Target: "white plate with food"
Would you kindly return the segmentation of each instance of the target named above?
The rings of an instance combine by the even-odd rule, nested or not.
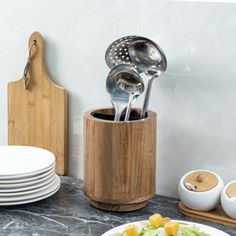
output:
[[[230,235],[222,231],[212,227],[206,225],[190,222],[185,221],[171,220],[168,218],[164,218],[159,214],[154,214],[148,219],[150,220],[136,222],[132,223],[128,223],[117,227],[106,232],[101,236],[167,236],[171,235],[182,236],[230,236]]]
[[[41,148],[26,146],[0,146],[0,180],[11,179],[17,179],[21,178],[28,177],[44,172],[54,166],[55,161],[55,157],[53,153],[47,150]]]

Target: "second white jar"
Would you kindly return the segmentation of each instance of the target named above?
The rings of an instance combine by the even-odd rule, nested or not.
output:
[[[192,209],[202,211],[208,211],[213,209],[219,204],[221,192],[224,186],[223,180],[215,173],[211,171],[207,170],[196,170],[189,172],[182,177],[179,183],[178,190],[180,199],[185,206]]]
[[[227,215],[231,217],[232,218],[236,219],[236,180],[229,182],[224,188],[221,194],[221,204],[223,208]]]

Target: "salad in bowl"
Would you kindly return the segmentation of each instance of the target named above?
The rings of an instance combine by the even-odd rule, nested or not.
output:
[[[151,216],[150,215],[149,220],[145,221],[142,221],[131,224],[129,224],[125,227],[121,233],[116,233],[110,235],[112,236],[211,236],[210,234],[206,233],[201,230],[194,224],[189,224],[184,222],[178,221],[174,221],[167,217],[163,217],[159,214],[155,214]]]

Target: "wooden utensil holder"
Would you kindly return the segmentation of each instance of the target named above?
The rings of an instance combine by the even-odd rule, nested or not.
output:
[[[92,205],[103,210],[116,211],[131,211],[139,209],[145,206],[150,198],[155,194],[156,160],[156,113],[149,111],[147,118],[140,120],[134,120],[126,122],[121,121],[117,122],[96,118],[92,115],[95,113],[114,114],[114,109],[103,109],[91,110],[85,113],[84,118],[84,191],[90,200]],[[140,110],[135,110],[136,114]]]

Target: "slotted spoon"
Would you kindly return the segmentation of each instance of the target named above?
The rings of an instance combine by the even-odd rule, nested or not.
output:
[[[108,75],[106,83],[106,88],[110,98],[112,104],[115,109],[115,121],[120,121],[120,118],[123,111],[128,107],[128,115],[126,112],[126,118],[124,119],[128,120],[130,112],[131,106],[137,99],[138,96],[142,93],[144,89],[144,85],[142,79],[134,67],[128,65],[123,64],[113,67],[112,69]]]

